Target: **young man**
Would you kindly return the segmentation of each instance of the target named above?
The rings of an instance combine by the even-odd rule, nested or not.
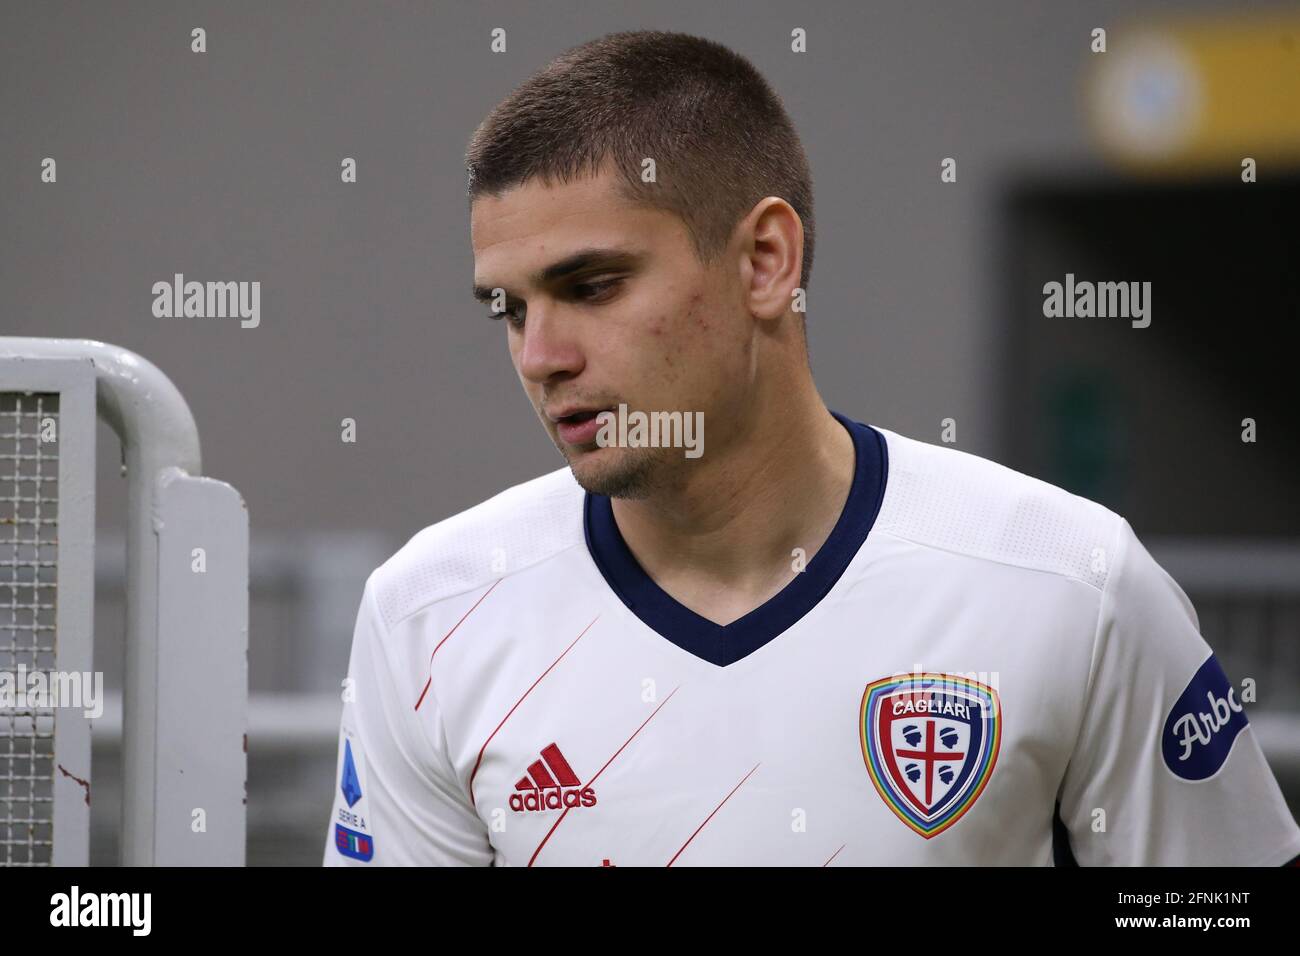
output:
[[[802,147],[778,99],[749,63],[717,44],[684,35],[647,32],[611,35],[568,52],[510,96],[475,133],[468,152],[476,296],[494,307],[524,390],[568,465],[423,530],[368,578],[355,630],[326,863],[439,865],[1051,864],[1055,807],[1082,864],[1282,864],[1300,853],[1300,835],[1231,686],[1200,634],[1191,604],[1115,513],[973,455],[917,442],[826,410],[809,372],[799,295],[808,285],[813,246],[811,183]],[[676,447],[635,427],[635,412],[675,426]]]

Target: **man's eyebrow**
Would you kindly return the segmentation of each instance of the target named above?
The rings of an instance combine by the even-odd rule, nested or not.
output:
[[[546,267],[532,275],[531,280],[535,285],[544,285],[576,272],[593,267],[620,267],[629,268],[639,264],[644,257],[642,253],[617,248],[591,247],[572,254]],[[493,298],[493,287],[475,284],[473,288],[474,298],[481,302],[487,302]]]

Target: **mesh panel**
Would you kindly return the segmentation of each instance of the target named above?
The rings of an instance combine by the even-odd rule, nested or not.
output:
[[[18,672],[49,674],[55,667],[55,615],[57,579],[58,441],[40,441],[44,419],[51,420],[57,437],[58,394],[0,393],[0,680],[8,680],[11,693],[24,690],[29,683]],[[0,866],[50,865],[52,850],[54,750],[54,710],[34,707],[6,693],[0,704]]]

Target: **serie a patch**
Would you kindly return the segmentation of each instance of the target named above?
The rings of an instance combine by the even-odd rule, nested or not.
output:
[[[1170,710],[1162,730],[1161,747],[1164,761],[1169,770],[1182,779],[1192,781],[1204,780],[1216,774],[1225,762],[1237,737],[1249,725],[1243,705],[1235,699],[1235,691],[1215,656],[1211,655],[1199,668]]]
[[[358,742],[354,753],[353,740],[349,731],[344,728],[343,747],[339,785],[339,790],[346,807],[335,800],[335,847],[341,855],[361,861],[369,861],[373,858],[375,850],[374,838],[369,832],[362,780],[365,772],[364,756]]]
[[[912,830],[929,840],[956,823],[974,804],[986,786],[995,767],[1001,739],[1002,716],[1000,700],[994,688],[960,676],[936,673],[885,677],[867,685],[860,703],[859,728],[862,751],[871,780],[888,807]]]

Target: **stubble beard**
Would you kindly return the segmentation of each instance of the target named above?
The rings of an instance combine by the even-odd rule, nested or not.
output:
[[[575,460],[591,455],[572,455],[563,444],[557,444],[577,482],[588,493],[612,498],[643,499],[650,496],[663,482],[666,463],[662,453],[671,449],[649,447],[612,449],[616,454],[601,456],[614,460],[599,462]]]

